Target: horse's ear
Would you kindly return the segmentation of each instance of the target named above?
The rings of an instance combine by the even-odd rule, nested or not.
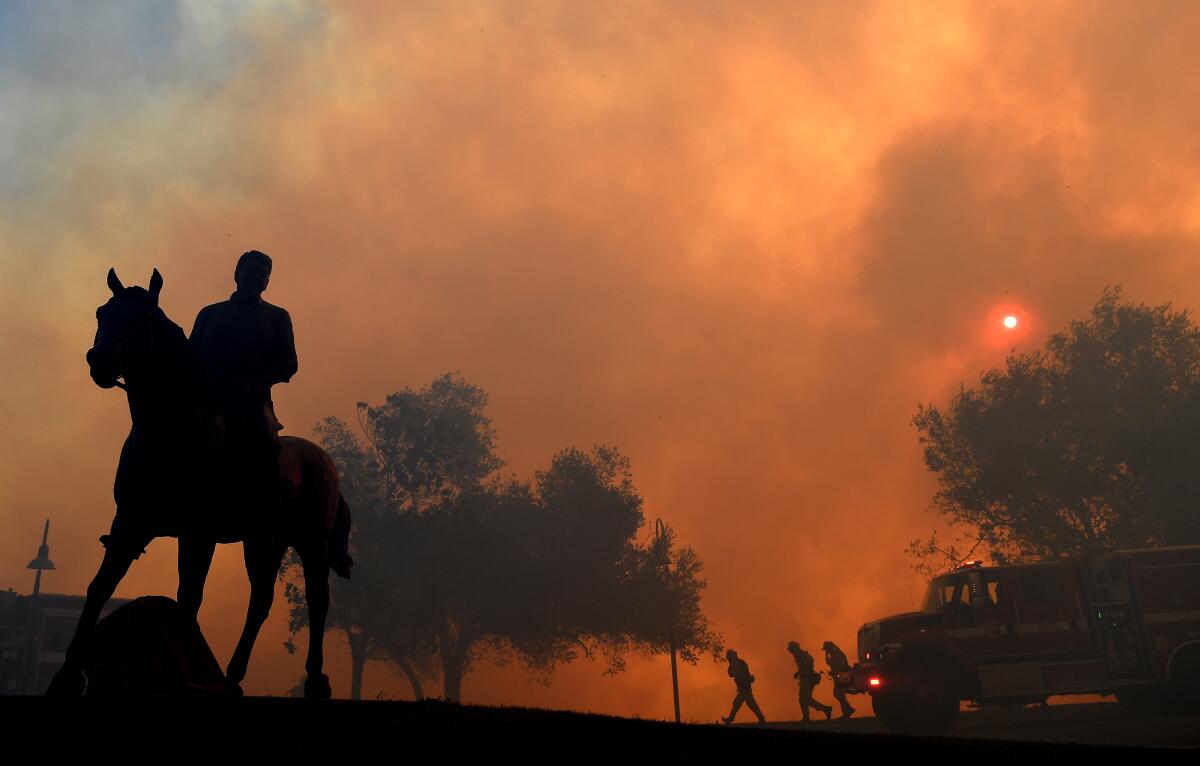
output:
[[[157,269],[155,268],[152,274],[149,285],[149,292],[154,303],[157,305],[159,296],[163,285],[163,278]]]
[[[107,282],[108,286],[115,296],[119,294],[124,288],[117,276],[114,268],[110,268],[107,277]]]

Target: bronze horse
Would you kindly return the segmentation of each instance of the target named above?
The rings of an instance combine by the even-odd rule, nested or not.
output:
[[[76,695],[84,691],[86,659],[90,639],[101,610],[133,562],[156,536],[178,537],[178,602],[194,619],[198,613],[216,544],[242,541],[251,590],[246,623],[225,674],[232,691],[239,693],[254,642],[272,604],[276,578],[286,549],[294,547],[302,563],[310,628],[305,696],[326,699],[331,693],[328,677],[323,674],[323,635],[329,602],[329,570],[348,578],[352,563],[348,554],[350,511],[340,493],[337,471],[327,452],[308,440],[291,437],[280,438],[280,505],[277,514],[246,506],[246,494],[221,456],[225,448],[220,415],[209,392],[202,363],[182,329],[167,317],[157,303],[164,280],[155,269],[148,289],[123,286],[112,269],[107,283],[114,296],[97,310],[97,335],[87,356],[91,377],[101,388],[121,387],[126,391],[133,425],[122,449],[114,487],[116,511],[110,534],[102,538],[106,548],[98,573],[88,587],[85,605],[62,667],[46,693]]]

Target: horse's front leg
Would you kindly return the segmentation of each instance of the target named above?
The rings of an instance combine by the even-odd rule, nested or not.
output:
[[[178,562],[179,584],[177,594],[177,601],[183,609],[193,620],[197,620],[198,612],[202,603],[204,587],[215,550],[215,541],[188,536],[179,539]]]
[[[86,656],[93,632],[102,610],[129,569],[136,556],[132,551],[136,549],[110,542],[105,552],[100,568],[88,587],[83,609],[72,639],[67,649],[64,663],[52,680],[45,694],[51,696],[78,696],[83,692],[86,681],[84,674]],[[143,546],[137,546],[139,552]]]
[[[318,546],[311,546],[299,551],[304,573],[306,602],[308,611],[310,635],[306,664],[307,676],[304,687],[305,697],[312,699],[329,699],[332,695],[328,676],[323,673],[323,636],[330,602],[329,591],[329,577],[330,567],[326,551]]]
[[[226,681],[235,692],[241,693],[240,684],[245,678],[251,653],[258,634],[269,613],[273,599],[276,579],[279,571],[285,549],[269,541],[245,541],[243,545],[245,561],[250,582],[250,597],[245,626],[227,668]]]

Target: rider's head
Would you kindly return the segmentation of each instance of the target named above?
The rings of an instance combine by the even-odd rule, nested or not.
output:
[[[794,654],[800,652],[800,647],[796,641],[789,641],[787,645],[787,651],[788,651]]]
[[[236,265],[234,277],[238,292],[250,295],[257,296],[266,290],[272,268],[272,262],[269,256],[259,250],[250,250],[241,255]]]

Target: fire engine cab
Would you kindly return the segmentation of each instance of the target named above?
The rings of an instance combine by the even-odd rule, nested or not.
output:
[[[931,581],[920,611],[896,615],[865,624],[858,634],[858,664],[839,681],[851,693],[870,693],[877,718],[895,730],[916,733],[943,732],[953,724],[963,699],[982,705],[1039,702],[1054,694],[1113,693],[1122,704],[1138,713],[1163,711],[1200,702],[1200,546],[1117,551],[1104,556],[1019,565],[983,566],[973,561]]]

